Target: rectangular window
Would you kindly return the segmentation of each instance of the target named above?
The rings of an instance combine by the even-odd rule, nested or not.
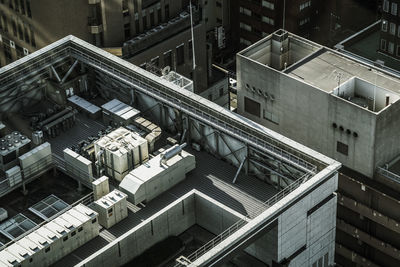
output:
[[[24,0],[20,0],[21,12],[21,13],[25,15],[25,4]]]
[[[12,20],[11,24],[12,23],[13,34],[16,38],[17,36],[17,29],[16,22],[13,18]]]
[[[182,44],[177,47],[176,48],[177,65],[180,65],[184,64],[184,44]]]
[[[18,37],[20,40],[24,40],[23,32],[21,24],[19,22],[18,27]]]
[[[382,20],[381,30],[384,32],[386,32],[388,27],[388,21],[384,20]]]
[[[74,232],[71,232],[71,237],[75,236],[76,235],[76,231],[72,231]]]
[[[268,24],[273,25],[274,25],[274,19],[264,16],[262,16],[262,21]]]
[[[155,15],[153,10],[151,10],[150,13],[150,24],[152,28],[155,24]]]
[[[28,17],[32,18],[31,9],[30,0],[26,0],[26,5],[27,13]]]
[[[142,18],[143,30],[146,30],[147,28],[147,20],[146,15],[142,15]]]
[[[240,38],[240,43],[246,45],[247,46],[251,45],[251,42],[249,40],[242,38]]]
[[[137,20],[139,19],[135,20],[135,33],[138,34],[140,33],[140,29],[139,20]]]
[[[389,1],[388,0],[384,0],[383,3],[383,11],[388,12],[389,12]]]
[[[397,16],[397,3],[392,3],[391,8],[391,14]]]
[[[390,42],[388,44],[388,51],[390,54],[394,54],[394,43]]]
[[[246,30],[247,31],[251,31],[252,29],[253,28],[249,25],[242,22],[240,22],[240,28]]]
[[[245,97],[244,98],[244,108],[245,112],[246,112],[255,116],[260,117],[260,103],[257,102],[249,98]]]
[[[96,223],[97,222],[97,218],[95,218],[92,220],[92,224]]]
[[[242,7],[240,7],[240,13],[243,14],[248,15],[246,16],[251,16],[252,15],[252,11],[246,8]]]
[[[171,50],[164,53],[164,59],[163,57],[164,63],[164,67],[169,66],[171,67],[172,65],[172,52]]]
[[[400,37],[400,25],[398,25],[398,37]]]
[[[385,39],[381,39],[381,46],[380,44],[381,50],[386,51],[386,40]]]
[[[305,2],[301,4],[300,4],[299,8],[301,12],[302,10],[311,6],[311,1],[306,1],[308,2]]]
[[[25,42],[29,43],[30,42],[28,28],[25,24],[24,27],[24,36]]]
[[[217,1],[216,2],[216,7],[222,7],[222,6],[221,2]]]
[[[299,25],[301,26],[310,22],[310,17],[306,17],[308,18],[305,18],[299,21]]]
[[[158,22],[156,23],[160,24],[162,20],[162,16],[161,9],[158,9],[157,12]]]
[[[348,154],[348,145],[345,144],[339,141],[337,141],[337,152],[341,153],[342,154],[347,156]]]
[[[391,22],[390,25],[390,34],[395,35],[396,33],[396,24]]]
[[[50,251],[50,247],[48,247],[45,249],[45,253],[49,252]]]
[[[83,229],[83,227],[79,227],[78,230],[78,232],[81,232]]]
[[[68,236],[65,236],[63,239],[64,242],[68,240]]]
[[[265,7],[269,9],[274,10],[274,3],[268,2],[270,1],[262,0],[262,7]]]

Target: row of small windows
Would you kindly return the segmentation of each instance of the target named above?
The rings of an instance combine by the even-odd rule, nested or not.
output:
[[[310,17],[307,17],[299,21],[299,25],[301,26],[310,22]]]
[[[383,32],[387,32],[388,30],[388,24],[389,26],[389,33],[393,35],[396,35],[396,24],[392,22],[389,23],[387,20],[382,20],[381,29]],[[400,38],[400,25],[398,25],[397,28],[397,34]]]
[[[29,25],[26,24],[19,21],[18,22],[16,18],[7,18],[7,17],[4,13],[0,13],[0,31],[9,32],[9,21],[11,24],[12,32],[14,36],[18,38],[22,41],[24,41],[29,44],[29,43],[34,47],[36,47],[35,35],[34,34],[33,28]]]
[[[274,3],[268,2],[270,1],[262,0],[262,6],[272,10],[274,10]]]
[[[23,15],[25,15],[31,18],[32,17],[31,6],[31,0],[8,0],[8,7]],[[7,0],[1,0],[0,3],[4,5],[6,4]]]
[[[395,50],[395,44],[392,42],[388,42],[384,39],[381,39],[381,42],[380,47],[382,51],[386,51],[390,54],[394,54],[395,53],[394,48]],[[396,51],[396,55],[400,57],[400,45],[397,45]]]
[[[393,15],[397,15],[398,13],[398,4],[394,2],[391,3],[391,6],[389,0],[384,0],[383,5],[383,11],[389,13],[389,12]]]

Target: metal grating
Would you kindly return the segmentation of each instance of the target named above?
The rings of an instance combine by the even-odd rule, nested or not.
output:
[[[12,240],[13,240],[24,234],[26,232],[30,230],[36,226],[36,223],[35,223],[24,215],[20,213],[15,216],[1,224],[0,227],[0,232],[7,237]]]
[[[53,216],[66,210],[71,206],[56,196],[52,194],[29,208],[29,210],[41,218],[46,221],[49,221]]]

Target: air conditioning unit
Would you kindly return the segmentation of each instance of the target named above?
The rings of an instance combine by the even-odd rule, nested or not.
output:
[[[29,50],[25,48],[23,48],[24,55],[28,55],[29,54]]]
[[[15,43],[14,42],[10,40],[10,47],[15,49]]]

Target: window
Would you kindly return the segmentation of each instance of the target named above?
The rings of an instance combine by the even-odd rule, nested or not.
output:
[[[18,24],[18,37],[20,40],[24,40],[23,32],[21,24]]]
[[[25,4],[24,0],[20,0],[21,12],[23,14],[25,14]]]
[[[71,237],[75,236],[76,235],[76,231],[72,231],[74,232],[71,232]]]
[[[26,0],[26,8],[28,17],[32,18],[31,10],[30,1],[31,0]]]
[[[241,29],[245,29],[247,31],[251,31],[252,29],[253,28],[249,25],[242,22],[240,22],[240,27]]]
[[[337,152],[341,153],[342,154],[347,156],[348,154],[348,145],[345,144],[339,141],[337,141]]]
[[[381,30],[385,32],[387,31],[388,25],[388,21],[384,20],[382,20]]]
[[[397,3],[392,3],[391,8],[391,14],[393,15],[397,15]]]
[[[164,53],[164,67],[166,66],[170,66],[171,68],[172,62],[172,54],[171,50]]]
[[[260,117],[260,103],[257,102],[249,98],[245,97],[244,100],[244,108],[245,112],[246,112],[255,116]]]
[[[394,43],[393,42],[389,42],[388,45],[388,51],[390,54],[394,54]]]
[[[165,19],[168,20],[169,18],[169,6],[170,5],[166,4],[164,9],[165,11]]]
[[[155,15],[153,10],[150,10],[150,24],[152,28],[155,24]]]
[[[129,40],[130,36],[130,24],[129,22],[125,24],[124,25],[124,34],[125,40]]]
[[[311,1],[307,1],[307,2],[300,4],[299,8],[300,10],[301,11],[306,8],[307,8],[311,6]]]
[[[383,3],[383,11],[388,12],[389,12],[389,1],[388,0],[384,0]]]
[[[142,14],[142,19],[143,29],[146,30],[147,28],[147,18],[145,14]]]
[[[49,252],[50,251],[50,247],[48,247],[45,249],[45,253]]]
[[[274,25],[274,19],[264,16],[262,16],[262,21],[268,24],[273,25]]]
[[[68,236],[65,236],[63,239],[64,242],[68,240]]]
[[[398,37],[400,37],[400,25],[398,25]]]
[[[184,44],[182,44],[177,47],[176,48],[177,65],[180,65],[184,64]]]
[[[385,39],[381,39],[381,50],[386,51],[386,40]]]
[[[13,34],[16,38],[17,36],[17,29],[16,22],[13,18],[11,22],[12,24]]]
[[[243,7],[240,7],[240,13],[243,14],[248,15],[246,16],[251,16],[252,14],[251,10],[248,9]]]
[[[222,7],[222,6],[221,2],[217,1],[216,2],[216,6],[218,7]]]
[[[240,38],[240,43],[248,46],[252,44],[251,43],[249,40],[242,38]]]
[[[35,37],[34,32],[32,27],[30,27],[30,33],[31,41],[31,45],[34,47],[36,47]]]
[[[79,227],[78,230],[78,232],[81,232],[83,229],[83,227]]]
[[[24,38],[27,43],[29,43],[30,42],[28,29],[26,25],[24,25]]]
[[[139,21],[137,18],[135,21],[135,32],[136,34],[140,33],[140,28]]]
[[[97,222],[97,218],[95,218],[92,220],[92,224],[96,223]]]
[[[299,21],[299,25],[301,26],[310,22],[310,17],[306,17],[308,18],[305,18]]]
[[[262,6],[272,10],[274,10],[274,3],[268,2],[270,1],[262,0]]]
[[[390,29],[390,34],[395,35],[396,33],[396,24],[391,22],[390,24],[390,28],[389,31]]]

